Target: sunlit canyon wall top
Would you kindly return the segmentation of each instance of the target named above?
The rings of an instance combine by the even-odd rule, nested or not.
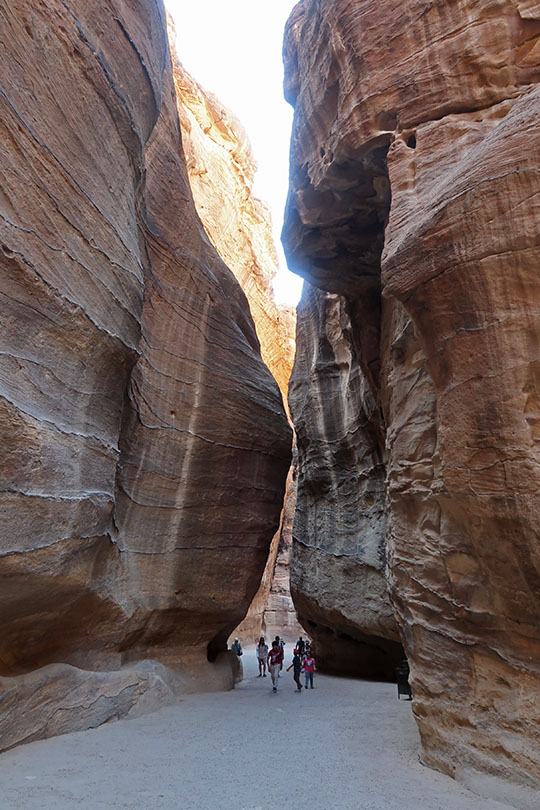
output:
[[[528,806],[523,787],[539,785],[540,638],[539,559],[540,288],[538,282],[540,58],[540,4],[532,0],[489,0],[398,3],[394,0],[305,0],[295,7],[285,36],[286,94],[295,108],[289,200],[284,235],[289,261],[308,281],[299,311],[297,356],[289,397],[300,451],[299,505],[294,530],[292,586],[303,620],[311,620],[321,637],[333,637],[336,656],[340,634],[350,643],[375,633],[374,615],[389,639],[388,602],[373,580],[386,564],[391,602],[411,667],[415,714],[421,731],[424,761],[521,807]],[[317,587],[316,567],[326,574]]]

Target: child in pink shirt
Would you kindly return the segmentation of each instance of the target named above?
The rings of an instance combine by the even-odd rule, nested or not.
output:
[[[313,690],[313,674],[316,670],[316,663],[314,658],[311,652],[307,652],[304,660],[305,682],[305,688],[308,689],[308,682],[310,685]]]

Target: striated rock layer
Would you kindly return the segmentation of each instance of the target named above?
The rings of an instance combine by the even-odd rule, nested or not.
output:
[[[266,205],[254,196],[252,189],[256,167],[245,131],[233,114],[223,106],[217,98],[203,89],[187,72],[177,60],[173,66],[188,174],[198,214],[213,245],[236,277],[247,297],[261,347],[261,355],[277,382],[286,401],[287,388],[295,353],[295,314],[293,308],[275,303],[272,282],[279,266],[272,231],[270,213]]]
[[[259,356],[259,344],[244,294],[207,237],[195,210],[184,162],[164,10],[161,2],[53,3],[0,2],[2,108],[0,138],[3,194],[0,198],[0,255],[3,308],[0,371],[0,421],[2,440],[1,618],[0,675],[15,677],[54,663],[111,673],[130,661],[153,657],[163,664],[201,666],[225,647],[226,638],[245,613],[259,583],[280,514],[292,440],[277,386]],[[23,678],[19,706],[31,679]]]
[[[280,526],[273,538],[264,573],[258,590],[244,619],[231,636],[231,641],[237,635],[244,645],[255,644],[262,635],[268,642],[278,635],[287,642],[295,642],[301,634],[305,636],[306,632],[298,621],[297,612],[290,592],[290,561],[292,546],[292,532],[296,503],[297,483],[294,459],[288,476]]]
[[[278,266],[269,209],[253,195],[252,189],[256,167],[245,131],[234,115],[192,78],[178,60],[174,61],[174,75],[187,169],[197,211],[212,243],[235,276],[246,294],[261,347],[261,356],[279,385],[287,408],[287,388],[294,360],[296,316],[293,308],[275,303],[272,285]],[[291,542],[290,532],[284,523],[276,532],[260,587],[244,620],[234,633],[249,643],[262,635],[278,634],[290,637],[301,630],[290,594],[288,570]],[[292,496],[286,494],[287,512],[294,511]],[[171,42],[175,37],[174,30],[170,28]]]
[[[289,392],[290,407],[296,430],[299,461],[299,477],[291,571],[291,589],[300,620],[313,639],[319,665],[331,671],[358,673],[372,677],[393,678],[395,665],[403,658],[397,626],[389,600],[384,572],[386,523],[383,460],[375,424],[377,404],[362,371],[353,340],[348,303],[342,296],[317,290],[306,282],[298,309],[298,349]]]
[[[356,524],[335,534],[344,486],[351,484],[353,469],[369,479],[388,523],[385,533],[391,598],[411,667],[415,714],[421,731],[424,761],[522,809],[537,806],[537,796],[528,789],[540,786],[539,712],[540,700],[540,593],[538,527],[539,306],[537,285],[539,200],[540,6],[532,0],[433,3],[359,0],[305,0],[294,7],[285,42],[286,91],[296,110],[291,156],[291,185],[284,235],[290,262],[323,293],[307,292],[298,329],[299,356],[291,384],[291,408],[299,426],[300,471],[298,533],[295,521],[294,596],[305,612],[318,609],[319,592],[301,572],[319,563],[321,543],[340,552],[345,536],[352,548],[359,531]],[[329,446],[315,446],[335,424],[340,400],[356,411],[347,430],[358,457],[342,466],[334,456],[343,438],[333,433]],[[353,393],[342,393],[351,363],[338,358],[334,346],[353,345],[369,408],[357,408]],[[336,339],[327,340],[332,310],[339,302],[347,317],[340,320]],[[385,471],[367,461],[376,442]],[[323,583],[342,580],[337,559]],[[307,548],[302,533],[309,520],[314,539]],[[361,513],[354,498],[348,518],[355,521]],[[302,493],[314,478],[320,489]]]

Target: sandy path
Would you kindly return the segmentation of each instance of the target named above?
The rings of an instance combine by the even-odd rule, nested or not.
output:
[[[291,674],[283,671],[277,695],[272,693],[270,678],[257,678],[254,650],[247,650],[244,658],[245,681],[232,692],[188,696],[181,704],[138,719],[117,722],[95,729],[26,745],[0,756],[0,810],[258,810],[289,807],[302,810],[502,810],[508,806],[477,797],[448,778],[421,766],[417,760],[418,738],[409,703],[397,700],[395,686],[315,675],[315,690],[295,694]]]

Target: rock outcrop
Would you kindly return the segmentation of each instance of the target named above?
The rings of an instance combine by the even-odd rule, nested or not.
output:
[[[261,356],[279,385],[287,408],[287,391],[294,360],[296,316],[293,308],[275,303],[272,285],[278,266],[269,209],[252,193],[256,166],[246,134],[240,122],[214,95],[205,90],[192,78],[179,61],[174,60],[174,74],[187,170],[198,214],[213,245],[236,277],[247,297],[261,347]],[[249,643],[263,635],[280,634],[291,640],[293,635],[303,632],[296,619],[296,613],[290,594],[288,569],[291,545],[291,515],[294,511],[295,492],[288,485],[283,523],[274,537],[262,581],[246,617],[234,633]],[[170,37],[174,43],[175,33],[171,26]]]
[[[278,260],[274,243],[269,208],[252,193],[256,166],[247,136],[240,122],[215,96],[202,88],[176,59],[174,73],[187,169],[197,211],[211,241],[224,261],[236,277],[247,297],[261,347],[262,358],[274,376],[286,401],[288,384],[295,354],[295,313],[292,307],[276,304],[271,284],[278,268]]]
[[[538,530],[538,347],[540,339],[537,292],[539,192],[539,66],[540,5],[526,0],[413,3],[305,0],[293,10],[285,40],[286,92],[296,111],[291,154],[291,184],[284,236],[290,263],[322,292],[307,292],[298,329],[299,356],[291,384],[293,417],[299,415],[300,468],[298,534],[295,522],[294,595],[302,613],[316,610],[329,580],[342,578],[337,557],[330,573],[311,594],[303,570],[319,563],[320,553],[302,543],[307,522],[332,552],[374,532],[357,526],[365,505],[352,501],[354,525],[331,535],[330,510],[339,521],[342,491],[350,485],[357,500],[362,487],[352,481],[352,470],[369,480],[389,524],[385,532],[380,518],[379,537],[385,535],[390,595],[411,667],[415,714],[421,732],[424,761],[524,810],[538,801],[528,788],[539,787],[540,593]],[[335,431],[337,402],[349,403],[353,412],[346,433],[358,456],[340,466],[334,457],[344,440]],[[360,381],[349,383],[350,356],[355,356]],[[360,409],[346,387],[355,385],[364,391]],[[371,461],[374,446],[385,471]],[[333,627],[334,618],[325,609],[322,621]],[[343,360],[336,350],[344,345],[351,348]],[[332,426],[331,444],[319,443]],[[307,384],[308,371],[314,372],[318,383]]]
[[[258,586],[280,515],[292,440],[277,385],[259,356],[259,344],[244,293],[206,236],[195,210],[184,161],[164,9],[161,2],[33,3],[1,3],[2,125],[0,140],[3,186],[0,202],[0,256],[3,304],[0,397],[2,448],[1,618],[0,674],[18,680],[22,691],[14,705],[23,707],[32,671],[53,664],[67,665],[89,673],[94,682],[104,684],[125,664],[151,658],[165,665],[203,667],[224,648],[227,636],[243,617]]]
[[[331,671],[359,673],[370,677],[393,678],[395,665],[403,658],[397,626],[390,603],[385,576],[385,551],[386,521],[384,467],[376,423],[378,406],[361,367],[354,343],[353,332],[347,301],[342,296],[317,290],[306,282],[298,309],[298,349],[290,387],[290,406],[297,437],[299,462],[299,477],[291,571],[291,589],[300,620],[313,639],[320,666]]]
[[[288,643],[295,642],[301,634],[305,637],[306,632],[298,620],[296,608],[292,599],[290,588],[290,561],[292,549],[292,535],[297,495],[297,477],[296,466],[293,460],[287,483],[282,519],[282,524],[274,560],[273,571],[269,590],[262,618],[262,634],[268,639],[273,639],[277,634]]]
[[[290,586],[290,559],[292,547],[292,530],[295,511],[297,488],[294,461],[288,476],[280,527],[273,538],[265,570],[258,590],[242,623],[235,630],[232,636],[238,636],[244,645],[255,644],[262,635],[268,643],[277,635],[288,643],[293,642],[306,632],[298,622],[296,608],[291,597]]]

